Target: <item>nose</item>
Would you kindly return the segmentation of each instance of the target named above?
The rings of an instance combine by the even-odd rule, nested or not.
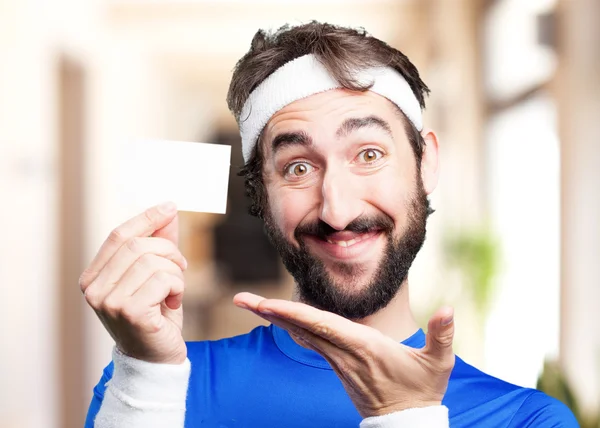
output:
[[[343,173],[343,171],[327,171],[324,176],[322,187],[322,198],[320,214],[320,219],[336,230],[344,230],[348,224],[361,215],[363,210],[363,203],[361,199],[359,187],[354,182],[353,177]]]

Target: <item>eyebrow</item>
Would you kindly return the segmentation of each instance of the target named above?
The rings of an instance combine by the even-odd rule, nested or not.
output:
[[[289,146],[295,145],[309,147],[313,145],[313,141],[311,137],[306,132],[302,131],[298,131],[294,132],[291,132],[279,134],[275,136],[271,144],[273,154],[274,153],[283,148]]]
[[[367,117],[361,118],[350,118],[345,120],[336,132],[336,136],[339,138],[344,137],[353,132],[363,128],[369,127],[373,127],[381,129],[393,139],[393,136],[390,125],[386,121],[381,118],[377,116],[372,115]]]
[[[368,127],[373,127],[381,129],[393,139],[391,128],[388,122],[377,116],[372,115],[362,118],[349,118],[345,120],[336,132],[336,137],[341,138],[357,130]],[[292,146],[300,146],[309,147],[313,145],[313,140],[305,131],[296,131],[294,132],[288,132],[279,134],[272,139],[271,146],[272,152],[275,153],[285,147]]]

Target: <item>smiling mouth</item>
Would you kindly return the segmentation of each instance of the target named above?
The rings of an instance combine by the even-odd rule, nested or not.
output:
[[[324,240],[329,243],[337,245],[345,248],[350,247],[362,241],[371,237],[377,233],[378,232],[369,232],[356,236],[355,238],[348,240],[336,240],[329,238],[325,238]]]
[[[335,259],[352,259],[365,257],[376,240],[382,232],[382,230],[371,230],[371,231],[359,233],[353,232],[339,232],[332,234],[323,236],[311,235],[306,236],[315,243],[316,243],[321,253]]]

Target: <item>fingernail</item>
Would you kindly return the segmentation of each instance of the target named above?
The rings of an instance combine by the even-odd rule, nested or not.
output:
[[[170,202],[165,202],[159,205],[158,208],[159,212],[166,215],[166,214],[170,214],[177,209],[174,203],[169,201]]]
[[[276,315],[272,311],[268,309],[261,308],[259,309],[258,309],[261,314],[273,316]]]
[[[185,271],[188,267],[188,262],[186,258],[184,257],[183,256],[184,269]]]
[[[445,318],[444,318],[441,323],[442,326],[446,326],[452,323],[453,321],[453,316],[449,316]]]

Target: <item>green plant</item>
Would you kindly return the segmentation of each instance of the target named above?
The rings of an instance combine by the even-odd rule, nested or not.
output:
[[[488,228],[474,228],[461,232],[448,234],[444,241],[444,250],[447,264],[451,268],[459,269],[472,300],[479,319],[483,322],[486,313],[489,307],[494,288],[494,280],[499,268],[500,254],[500,246],[498,241]]]

